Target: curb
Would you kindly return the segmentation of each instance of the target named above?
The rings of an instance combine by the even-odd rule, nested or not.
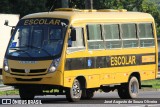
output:
[[[144,88],[140,89],[140,91],[160,91],[160,89],[147,88]]]
[[[14,87],[10,86],[2,86],[4,87],[0,87],[0,91],[5,91],[14,90]]]

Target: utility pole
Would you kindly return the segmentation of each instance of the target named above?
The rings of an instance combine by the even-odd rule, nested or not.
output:
[[[93,0],[85,0],[85,9],[93,9]]]
[[[64,8],[69,8],[69,0],[61,0],[61,7]]]

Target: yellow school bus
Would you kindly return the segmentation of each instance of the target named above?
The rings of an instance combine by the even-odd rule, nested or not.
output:
[[[155,79],[157,76],[158,67],[157,42],[155,24],[153,17],[150,14],[138,12],[129,12],[123,9],[121,10],[82,10],[65,8],[61,8],[51,12],[45,12],[32,14],[25,16],[19,21],[11,38],[8,46],[4,60],[3,73],[3,80],[4,84],[14,86],[18,88],[21,99],[33,99],[37,95],[66,95],[67,101],[78,101],[81,99],[89,99],[93,97],[95,91],[100,89],[105,92],[109,92],[117,89],[119,97],[125,99],[138,97],[138,93],[141,86],[141,81],[144,80]]]

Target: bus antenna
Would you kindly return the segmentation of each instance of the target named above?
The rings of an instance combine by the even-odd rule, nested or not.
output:
[[[52,7],[49,9],[48,13],[51,12],[52,8],[53,10],[54,3],[58,0],[54,0]]]

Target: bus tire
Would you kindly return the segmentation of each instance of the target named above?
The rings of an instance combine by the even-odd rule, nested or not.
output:
[[[23,100],[33,100],[35,96],[35,94],[32,90],[21,88],[20,87],[19,92],[20,98]]]
[[[126,90],[127,92],[126,88],[127,88],[126,84],[121,85],[118,89],[118,94],[121,99],[123,99],[127,98],[126,95]]]
[[[81,85],[79,81],[80,80],[75,79],[73,83],[72,87],[66,90],[66,99],[70,102],[76,102],[80,100],[81,99],[82,91]]]
[[[134,76],[132,76],[127,84],[125,84],[120,88],[118,90],[118,94],[120,98],[125,99],[130,99],[137,98],[138,97],[139,89],[139,84],[138,79]]]
[[[93,98],[94,94],[94,91],[90,89],[83,90],[86,92],[83,93],[82,91],[82,99],[89,99]]]
[[[138,97],[139,89],[139,82],[137,78],[133,76],[130,78],[129,85],[129,89],[127,95],[128,93],[129,98],[133,99],[131,98],[137,98]]]

